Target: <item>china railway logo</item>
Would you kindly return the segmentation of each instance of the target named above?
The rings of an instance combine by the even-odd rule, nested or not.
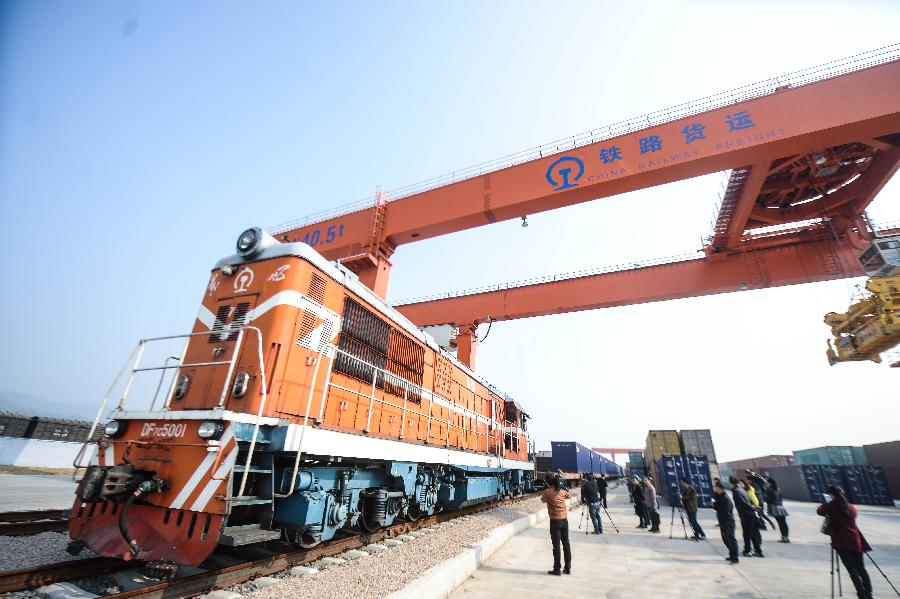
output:
[[[585,169],[583,161],[577,157],[569,156],[563,156],[552,163],[548,168],[546,172],[546,179],[554,187],[554,191],[558,191],[579,186],[577,182],[584,174]]]
[[[272,282],[276,282],[284,280],[286,278],[285,271],[290,268],[290,264],[286,264],[277,268],[276,270],[272,272],[268,278],[268,281]]]
[[[253,282],[254,278],[254,272],[248,267],[246,267],[237,274],[233,285],[235,292],[241,293],[246,292]]]

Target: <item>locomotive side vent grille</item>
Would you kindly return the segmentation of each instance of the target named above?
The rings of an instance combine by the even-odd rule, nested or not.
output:
[[[326,280],[322,277],[315,273],[312,273],[309,285],[308,293],[308,297],[320,304],[324,304],[324,299],[327,286]]]
[[[389,373],[377,375],[375,386],[401,398],[406,394],[407,400],[417,404],[421,402],[421,392],[412,389],[406,390],[406,380],[420,387],[423,379],[425,351],[423,347],[351,298],[345,298],[343,319],[338,347],[351,356],[340,354],[335,358],[334,370],[364,381],[371,381],[375,375],[371,364]]]

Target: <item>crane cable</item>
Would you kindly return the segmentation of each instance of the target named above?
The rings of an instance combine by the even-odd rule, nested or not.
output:
[[[476,341],[480,343],[484,342],[489,335],[491,331],[492,325],[494,319],[489,316],[488,319],[489,326],[487,331],[485,335],[482,339]]]

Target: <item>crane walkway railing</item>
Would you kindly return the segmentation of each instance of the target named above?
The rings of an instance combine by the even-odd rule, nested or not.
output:
[[[900,42],[890,45],[752,83],[695,100],[682,103],[577,134],[412,184],[391,189],[391,202],[440,187],[469,179],[536,159],[552,155],[730,105],[768,95],[791,88],[812,83],[895,61],[900,59]],[[268,232],[274,235],[375,206],[375,195],[363,199],[268,228]]]

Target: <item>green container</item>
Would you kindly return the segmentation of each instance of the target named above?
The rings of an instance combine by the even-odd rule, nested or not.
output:
[[[840,466],[861,465],[867,465],[856,462],[861,457],[865,460],[865,455],[860,448],[856,448],[849,446],[827,446],[796,451],[794,453],[796,463],[800,465],[836,465]],[[853,450],[859,450],[857,453]]]

